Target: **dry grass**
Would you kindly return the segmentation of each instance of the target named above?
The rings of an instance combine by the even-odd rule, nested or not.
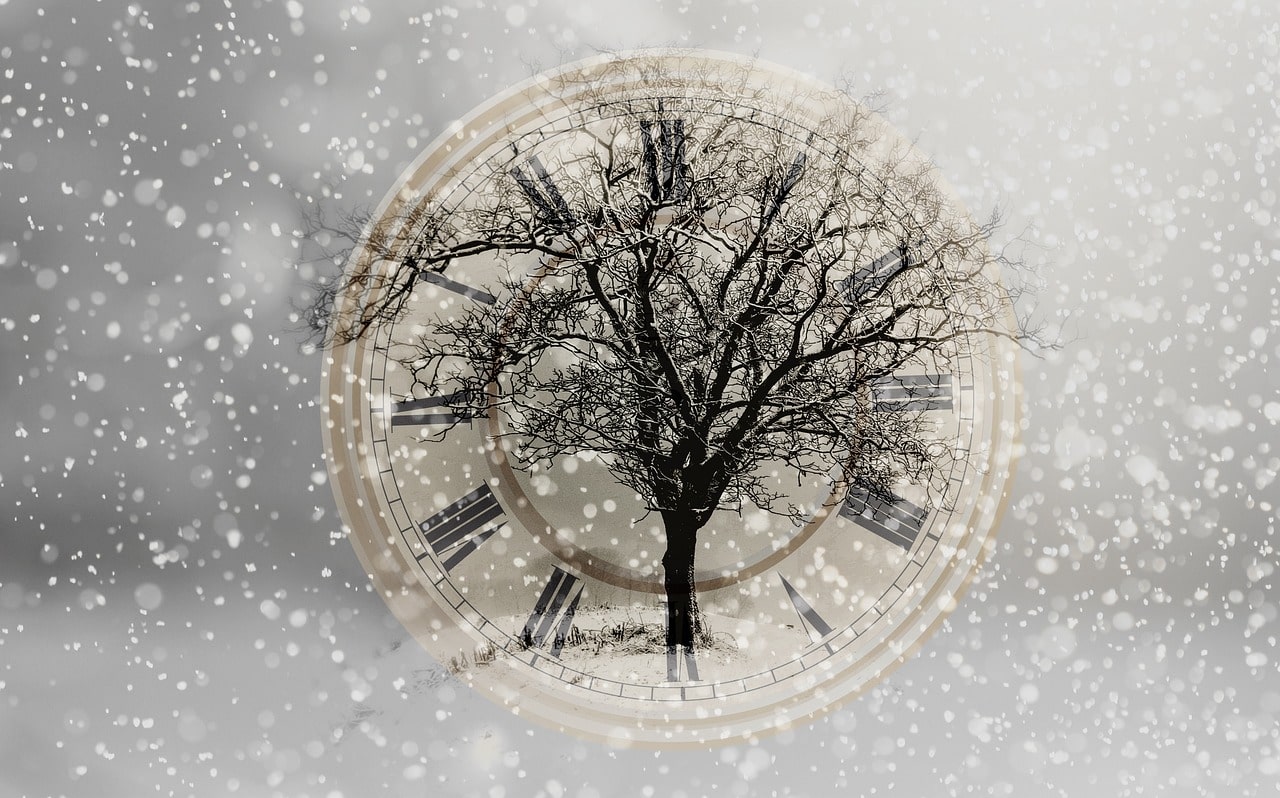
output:
[[[599,617],[600,628],[582,628],[577,625],[572,625],[562,645],[562,652],[576,651],[581,655],[593,656],[660,655],[666,653],[666,627],[664,621],[644,619],[628,611],[625,616],[616,620]],[[504,653],[490,642],[469,653],[464,651],[449,660],[446,667],[449,674],[458,675],[477,667],[488,665]],[[696,639],[697,650],[701,653],[735,654],[739,650],[731,634],[713,632],[704,626]],[[534,640],[517,634],[516,638],[522,649],[534,648]],[[605,613],[616,619],[620,608],[601,607],[596,610]],[[543,641],[541,648],[551,650],[553,641],[550,639]],[[593,615],[588,610],[578,614],[579,618]]]
[[[450,658],[447,667],[449,673],[457,675],[466,671],[475,666],[482,666],[490,664],[497,658],[498,650],[492,643],[487,643],[474,650],[470,656],[465,652],[460,652],[458,656]]]
[[[666,627],[664,623],[644,622],[630,617],[619,621],[607,624],[600,629],[578,630],[576,626],[566,647],[574,645],[591,649],[592,654],[612,653],[623,654],[661,654],[666,652]],[[697,649],[704,651],[737,651],[736,645],[729,635],[715,633],[704,627],[696,639]]]

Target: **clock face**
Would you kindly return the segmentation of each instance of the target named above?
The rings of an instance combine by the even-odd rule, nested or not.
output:
[[[813,187],[792,202],[822,204],[825,187],[885,164],[919,163],[902,137],[844,97],[784,71],[724,56],[651,53],[579,63],[532,81],[488,102],[425,151],[403,176],[380,208],[376,238],[349,266],[372,275],[338,298],[335,318],[356,318],[401,285],[405,301],[360,336],[330,348],[325,372],[326,440],[334,487],[354,547],[391,610],[422,645],[476,689],[522,716],[593,739],[661,747],[733,741],[812,719],[875,682],[912,653],[952,609],[987,552],[1003,506],[1017,426],[1013,345],[998,333],[1015,329],[1007,311],[998,315],[1002,329],[967,333],[962,346],[940,345],[863,386],[865,419],[910,416],[938,452],[929,476],[901,474],[876,490],[844,477],[842,468],[800,476],[781,458],[758,465],[759,484],[791,510],[773,514],[746,501],[717,510],[699,533],[693,581],[707,632],[695,651],[665,646],[666,602],[662,557],[668,545],[661,517],[611,472],[609,458],[589,448],[520,468],[523,427],[495,404],[461,418],[460,403],[430,390],[410,365],[421,336],[478,305],[500,308],[556,283],[555,258],[542,251],[465,253],[406,282],[390,279],[426,234],[423,227],[498,211],[544,223],[582,213],[573,199],[602,169],[635,170],[636,184],[677,200],[699,173],[700,143],[716,139],[744,151],[767,151]],[[840,264],[831,284],[875,291],[910,255],[870,234]],[[866,130],[860,151],[826,135],[834,115],[855,115]],[[733,210],[717,216],[723,238],[736,235]]]

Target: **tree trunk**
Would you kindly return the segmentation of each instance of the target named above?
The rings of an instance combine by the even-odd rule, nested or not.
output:
[[[683,653],[689,679],[698,679],[694,655],[696,638],[702,629],[702,621],[696,594],[694,577],[697,534],[702,525],[691,515],[678,513],[663,513],[667,548],[662,560],[667,606],[667,630],[668,680],[678,681],[679,656]]]

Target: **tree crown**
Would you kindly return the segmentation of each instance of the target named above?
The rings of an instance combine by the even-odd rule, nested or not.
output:
[[[337,290],[375,290],[380,298],[334,332],[339,340],[357,338],[375,322],[401,317],[424,285],[467,271],[472,259],[499,259],[508,275],[501,288],[478,291],[432,315],[414,317],[420,331],[397,355],[414,376],[414,397],[439,397],[459,419],[497,412],[516,468],[542,468],[565,454],[590,451],[654,510],[687,513],[703,523],[713,510],[745,501],[778,511],[777,470],[829,475],[886,494],[897,478],[927,479],[948,455],[919,409],[881,407],[875,389],[905,370],[950,373],[952,359],[969,353],[974,335],[1001,331],[1009,297],[994,276],[985,240],[995,222],[977,224],[948,205],[925,165],[883,144],[867,111],[851,103],[836,103],[827,118],[803,128],[752,110],[749,100],[665,97],[603,103],[542,141],[517,140],[449,198],[416,203],[398,223],[399,241],[383,245],[392,268],[354,270]]]

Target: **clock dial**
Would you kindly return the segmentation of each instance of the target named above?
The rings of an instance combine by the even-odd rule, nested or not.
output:
[[[527,460],[538,394],[515,406],[500,402],[514,379],[501,373],[484,390],[443,388],[459,365],[447,358],[424,367],[423,342],[483,310],[499,320],[486,346],[499,348],[547,329],[522,325],[522,307],[567,286],[565,265],[612,259],[610,230],[685,225],[697,206],[696,235],[675,245],[702,258],[755,257],[752,248],[776,246],[758,233],[785,218],[816,218],[830,254],[820,285],[831,293],[826,328],[882,325],[895,341],[919,338],[927,307],[906,330],[891,304],[926,263],[927,240],[912,245],[879,232],[876,207],[844,218],[852,233],[825,221],[842,181],[860,180],[882,160],[897,166],[914,157],[892,130],[839,95],[784,72],[721,56],[645,54],[576,65],[518,88],[486,105],[423,153],[384,202],[377,231],[391,246],[369,247],[349,268],[370,276],[339,297],[336,318],[360,318],[411,271],[407,303],[330,351],[326,434],[335,490],[355,548],[397,618],[438,659],[466,663],[457,675],[512,710],[559,728],[620,743],[671,746],[742,738],[815,716],[881,677],[920,643],[953,606],[987,549],[1002,506],[1017,415],[1011,348],[998,329],[964,333],[942,323],[931,328],[942,342],[858,383],[859,360],[849,360],[850,428],[911,432],[906,441],[929,450],[929,469],[883,467],[870,478],[856,456],[817,469],[784,448],[753,463],[751,486],[772,501],[722,501],[697,530],[692,583],[702,628],[697,644],[672,643],[677,596],[664,576],[673,539],[652,497],[618,477],[617,455],[586,444],[558,457]],[[750,175],[746,144],[771,152],[777,173],[761,175],[749,200],[701,206],[711,159]],[[825,136],[834,105],[868,125],[866,151],[850,152]],[[548,385],[601,337],[568,336],[536,366]],[[710,313],[690,288],[677,312]],[[430,242],[448,241],[450,257],[436,258]],[[993,265],[978,261],[969,275],[992,272]],[[640,413],[622,403],[608,412]]]

